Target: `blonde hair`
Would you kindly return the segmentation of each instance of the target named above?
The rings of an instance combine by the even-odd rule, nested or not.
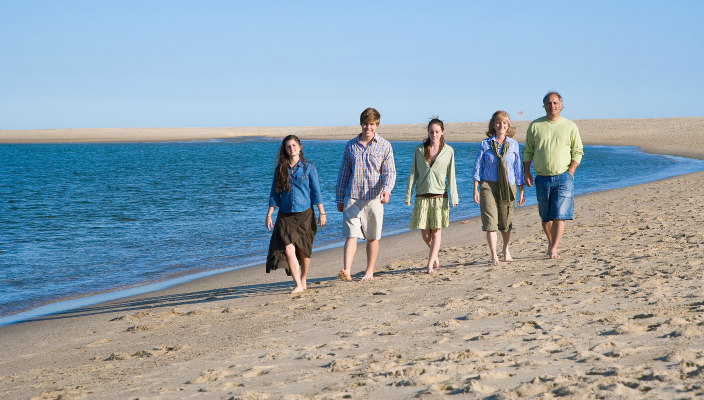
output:
[[[489,128],[486,134],[487,137],[491,137],[495,135],[496,131],[494,126],[497,120],[504,120],[508,122],[508,127],[506,135],[508,137],[513,137],[515,133],[515,129],[511,123],[509,114],[505,111],[501,110],[497,110],[492,116],[489,122]]]

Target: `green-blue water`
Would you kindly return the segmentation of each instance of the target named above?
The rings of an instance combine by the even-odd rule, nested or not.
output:
[[[6,316],[56,300],[138,285],[202,271],[222,269],[265,261],[269,235],[264,224],[275,156],[280,140],[259,140],[182,143],[0,145],[0,316]],[[634,148],[587,146],[576,179],[577,193],[584,193],[632,185],[685,173],[704,170],[703,161],[641,153]],[[344,141],[303,141],[304,153],[319,171],[329,225],[318,230],[315,247],[341,242],[341,214],[335,210],[334,191]],[[403,195],[414,142],[393,142],[398,176],[390,203],[385,210],[384,232],[388,234],[405,230],[413,207],[403,205]],[[478,215],[478,206],[471,201],[472,169],[478,143],[449,143],[455,148],[460,205],[450,210],[453,221]],[[536,203],[533,190],[527,187],[527,205]],[[272,282],[286,278],[272,275]]]

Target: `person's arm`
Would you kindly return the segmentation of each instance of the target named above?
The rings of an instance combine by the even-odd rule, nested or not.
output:
[[[265,220],[265,225],[266,229],[270,231],[273,226],[272,217],[273,212],[275,208],[279,206],[280,198],[280,194],[276,190],[276,177],[273,178],[271,187],[269,199],[269,206],[267,214]]]
[[[529,187],[533,187],[533,179],[532,175],[530,171],[530,166],[531,162],[530,161],[526,162],[524,160],[523,165],[524,183]]]
[[[336,185],[336,196],[335,200],[338,212],[343,212],[344,193],[348,185],[352,168],[351,168],[350,164],[350,160],[348,154],[348,146],[346,146],[343,154],[343,158],[341,164]]]
[[[319,226],[324,226],[326,223],[326,215],[323,204],[319,181],[319,177],[316,169],[314,164],[311,163],[307,164],[309,177],[309,182],[311,205],[317,205],[318,211],[318,222]]]
[[[383,179],[383,183],[381,197],[381,203],[385,204],[389,202],[390,194],[395,184],[396,172],[393,154],[393,150],[390,143],[387,142],[388,149],[386,150],[383,163],[382,164],[381,179]]]
[[[480,197],[479,186],[479,181],[475,180],[473,182],[473,201],[477,204],[481,203],[480,202]]]
[[[457,206],[459,202],[459,198],[457,188],[455,171],[454,148],[451,153],[450,158],[448,165],[447,177],[449,190],[449,198],[451,206],[453,207]]]
[[[523,164],[521,158],[521,153],[520,148],[518,142],[516,142],[515,156],[514,158],[513,169],[515,184],[518,186],[523,186],[525,182]]]
[[[570,151],[571,155],[571,160],[568,172],[574,177],[575,172],[581,160],[584,153],[581,138],[578,129],[575,125],[573,130],[571,134],[571,147]]]
[[[524,190],[523,185],[519,185],[518,187],[519,193],[518,206],[522,206],[523,205],[525,200],[524,195]]]
[[[405,196],[405,205],[411,205],[411,199],[415,183],[418,173],[416,165],[417,157],[417,152],[414,148],[413,155],[411,165],[407,181]]]
[[[265,220],[265,226],[268,231],[269,231],[273,228],[272,215],[275,208],[276,207],[270,206],[269,206]]]
[[[524,182],[526,186],[531,187],[533,186],[533,177],[530,171],[530,167],[534,153],[534,139],[532,129],[532,122],[528,129],[526,135],[526,141],[522,150],[523,162],[523,166]]]

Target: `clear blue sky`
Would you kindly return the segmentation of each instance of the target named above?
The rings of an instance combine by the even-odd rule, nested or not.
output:
[[[541,98],[550,88],[560,91],[566,101],[563,116],[570,118],[638,118],[704,115],[704,1],[648,1],[516,2],[460,1],[334,1],[148,1],[0,0],[0,129],[122,127],[356,125],[362,108],[373,106],[380,110],[383,123],[419,123],[436,114],[447,121],[486,121],[495,109],[506,109],[515,119],[520,109],[524,120],[542,116]]]

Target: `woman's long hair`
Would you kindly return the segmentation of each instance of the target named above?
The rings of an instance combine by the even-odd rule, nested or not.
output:
[[[428,137],[423,141],[424,147],[424,157],[426,162],[430,163],[431,154],[430,153],[430,138]],[[427,126],[427,131],[430,132],[431,125],[435,124],[439,125],[442,131],[444,132],[444,125],[443,121],[436,117],[433,117],[429,122]],[[444,135],[442,135],[440,139],[440,143],[438,153],[442,150],[445,144]]]
[[[277,193],[290,190],[288,170],[291,159],[286,150],[286,143],[290,140],[295,140],[300,148],[300,160],[305,164],[306,162],[300,140],[296,135],[287,135],[282,141],[277,155],[275,173],[275,188]]]
[[[489,122],[489,127],[486,133],[486,137],[491,137],[495,135],[496,131],[494,126],[497,121],[508,121],[508,127],[506,135],[507,137],[512,138],[515,133],[515,129],[511,123],[509,114],[505,111],[501,110],[497,110],[492,116]]]

